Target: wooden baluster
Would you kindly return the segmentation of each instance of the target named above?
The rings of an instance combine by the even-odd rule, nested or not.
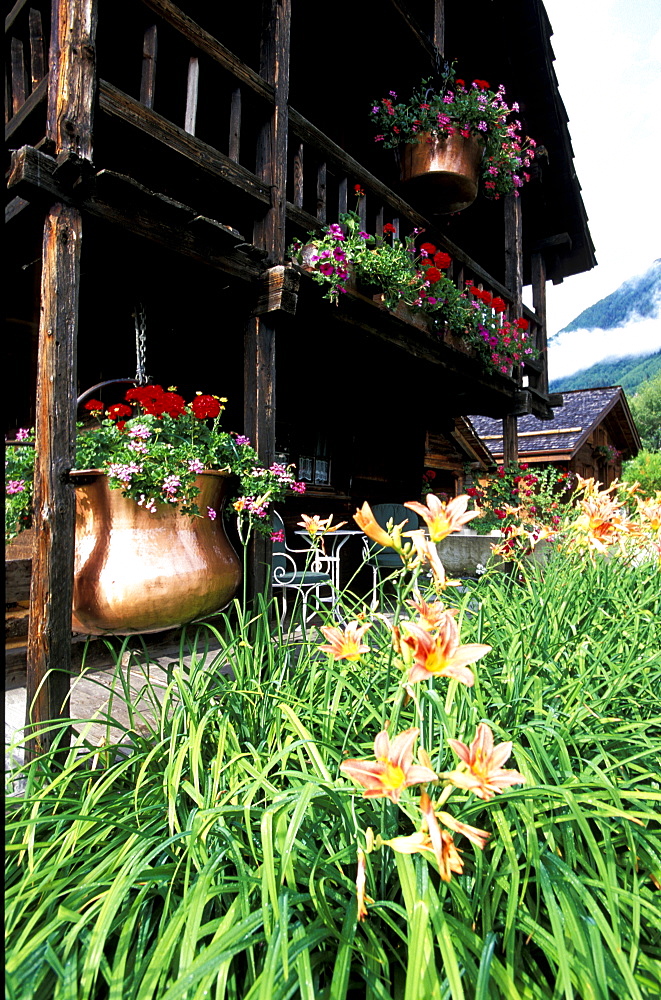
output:
[[[512,309],[515,319],[521,315],[522,307],[523,273],[522,230],[521,201],[512,194],[506,197],[504,209],[505,259],[505,283],[512,296]],[[518,462],[517,417],[507,413],[503,418],[503,462],[506,466]],[[521,385],[521,369],[518,365],[518,381]]]
[[[231,160],[238,163],[240,158],[241,119],[242,95],[240,88],[235,88],[232,92],[231,98],[228,155]]]
[[[392,219],[392,224],[395,230],[393,237],[395,239],[399,239],[400,235],[400,221],[398,217]]]
[[[346,175],[340,179],[338,187],[338,215],[347,212],[348,202],[348,181]]]
[[[319,222],[326,223],[327,219],[327,166],[325,161],[319,164],[317,172],[317,208],[316,215]]]
[[[145,33],[143,41],[142,68],[140,95],[140,102],[148,108],[153,108],[154,102],[157,49],[157,25],[152,25]]]
[[[540,355],[540,359],[544,366],[543,370],[540,374],[535,373],[536,379],[535,387],[544,394],[548,394],[548,367],[546,313],[546,266],[543,254],[539,253],[534,253],[531,260],[533,303],[533,308],[539,319],[539,323],[536,333],[536,346]]]
[[[367,193],[358,199],[358,213],[362,230],[366,232],[367,224]]]
[[[443,57],[445,48],[445,0],[434,0],[433,42],[440,56]]]
[[[26,82],[23,47],[23,43],[18,39],[14,37],[11,40],[11,79],[12,101],[12,113],[15,115],[25,102],[26,96]]]
[[[45,60],[43,32],[41,12],[31,8],[29,12],[29,26],[31,58],[31,86],[32,92],[46,73],[46,64]]]
[[[382,238],[383,234],[384,218],[384,209],[382,204],[376,214],[375,227],[375,231],[374,235],[378,238]]]
[[[302,208],[304,203],[303,199],[304,187],[304,174],[303,170],[304,146],[300,143],[294,157],[294,203],[297,208]]]
[[[184,130],[192,135],[195,135],[199,85],[199,61],[198,57],[194,56],[189,59],[189,64],[187,82],[187,89]]]

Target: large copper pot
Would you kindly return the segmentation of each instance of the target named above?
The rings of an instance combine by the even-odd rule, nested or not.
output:
[[[402,181],[428,193],[432,201],[432,210],[442,214],[459,211],[469,206],[477,198],[480,163],[485,149],[476,136],[465,137],[458,133],[445,137],[422,133],[418,143],[405,144],[399,147],[400,176]]]
[[[178,512],[177,508],[159,505],[153,514],[115,489],[110,489],[106,476],[97,469],[72,472],[76,490],[76,534],[72,626],[74,631],[92,635],[156,632],[198,619],[224,607],[237,592],[241,579],[240,561],[224,532],[222,512],[230,477],[220,472],[203,472],[195,479],[200,492],[196,498],[197,507],[206,515],[209,506],[218,513],[214,521],[207,516],[189,517]]]

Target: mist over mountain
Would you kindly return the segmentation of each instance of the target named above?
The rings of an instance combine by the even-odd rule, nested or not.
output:
[[[646,271],[626,280],[612,293],[584,310],[560,331],[549,337],[549,362],[550,388],[555,391],[620,384],[631,394],[643,382],[661,370],[661,258]]]

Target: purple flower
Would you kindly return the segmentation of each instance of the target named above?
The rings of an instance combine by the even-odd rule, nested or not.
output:
[[[358,236],[366,240],[370,238],[370,234],[366,232],[362,231],[358,232]]]
[[[10,495],[17,494],[23,492],[25,488],[25,480],[9,480],[6,485],[6,493]]]
[[[20,441],[25,440],[29,437],[30,431],[26,428],[19,428],[16,433],[16,440]]]
[[[251,442],[249,438],[243,435],[237,435],[235,439],[236,444],[242,446],[249,446]]]
[[[481,131],[487,131],[488,127],[486,122],[484,121],[480,121],[477,126],[477,129]]]
[[[216,519],[217,515],[217,511],[211,507],[207,507],[207,512],[209,519],[213,521]]]
[[[383,135],[378,135],[374,137],[374,140],[375,142],[384,141],[385,136]]]
[[[397,98],[397,93],[393,91],[389,91],[389,95],[395,98]]]
[[[162,491],[170,497],[174,497],[174,496],[181,485],[181,479],[175,475],[170,475],[165,478],[162,485]]]
[[[346,261],[347,257],[345,252],[340,248],[336,248],[333,252],[333,256],[336,261],[341,262]]]
[[[335,269],[333,265],[327,262],[320,264],[318,271],[326,276],[331,276],[335,273]]]
[[[199,473],[204,471],[204,465],[200,459],[196,458],[188,461],[188,467],[190,472]]]
[[[303,482],[294,482],[291,486],[292,491],[296,493],[303,494],[306,490],[306,484]]]
[[[130,428],[128,432],[130,436],[143,440],[148,440],[152,433],[148,426],[137,424]]]
[[[328,231],[330,235],[339,240],[344,240],[344,234],[339,224],[331,224]]]
[[[373,106],[372,109],[372,113],[376,114],[377,113],[378,113],[380,109],[379,106]]]

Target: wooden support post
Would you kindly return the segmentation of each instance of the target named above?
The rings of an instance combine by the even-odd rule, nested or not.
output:
[[[539,319],[539,327],[537,335],[537,346],[543,366],[543,370],[540,374],[537,387],[542,394],[548,394],[548,364],[546,310],[546,266],[544,257],[542,253],[533,253],[531,261],[533,301],[533,308]]]
[[[507,414],[503,418],[502,422],[503,426],[503,463],[506,468],[508,465],[518,463],[518,445],[517,422],[517,417],[511,414]]]
[[[244,343],[244,429],[264,466],[269,467],[275,459],[275,330],[269,316],[251,316],[247,326]],[[263,535],[254,537],[249,557],[250,590],[252,594],[264,592],[271,558],[271,544]]]
[[[73,486],[67,480],[75,458],[75,383],[81,236],[81,217],[78,209],[57,204],[47,215],[44,229],[36,416],[34,519],[35,542],[33,556],[27,660],[27,702],[26,733],[30,724],[37,726],[67,716],[71,663],[71,611],[73,584],[75,505]],[[27,738],[26,753],[31,756],[49,749],[52,733]]]
[[[434,0],[434,14],[433,37],[433,42],[440,56],[443,57],[445,50],[445,0]]]
[[[505,284],[512,296],[514,317],[520,316],[522,309],[523,277],[522,220],[520,199],[511,194],[506,197],[504,208],[505,254]],[[517,417],[508,413],[503,419],[503,462],[505,466],[518,461]]]
[[[149,108],[153,108],[154,104],[158,36],[156,25],[152,25],[146,30],[143,41],[142,68],[140,94],[140,102]]]
[[[242,116],[242,95],[241,88],[237,87],[232,91],[230,113],[230,127],[229,132],[228,155],[230,159],[237,163],[240,159],[241,124]]]
[[[265,19],[260,48],[260,75],[275,88],[275,97],[273,109],[259,135],[256,154],[256,175],[270,186],[271,204],[264,217],[255,222],[253,242],[258,246],[268,251],[270,264],[283,264],[286,247],[285,225],[289,81],[291,0],[264,0]]]
[[[27,657],[27,702],[26,727],[66,717],[71,666],[71,608],[72,602],[75,518],[73,487],[67,481],[75,459],[76,364],[82,225],[79,209],[57,203],[47,213],[44,226],[38,368],[37,375],[34,524],[35,530]],[[47,129],[58,157],[71,157],[74,162],[92,160],[92,125],[96,84],[95,45],[97,14],[96,0],[53,0],[52,13]],[[48,749],[52,734],[32,735],[25,744],[27,757]]]

